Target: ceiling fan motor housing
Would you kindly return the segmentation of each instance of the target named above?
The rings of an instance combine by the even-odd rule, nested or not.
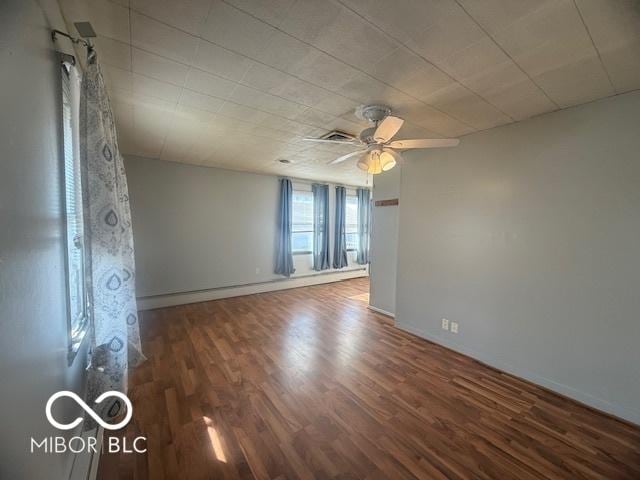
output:
[[[368,145],[371,144],[375,144],[376,142],[374,139],[374,134],[376,130],[376,127],[371,127],[364,130],[360,133],[359,137],[361,141]]]
[[[355,114],[359,119],[366,120],[375,124],[381,121],[387,116],[391,114],[391,108],[385,105],[372,104],[374,105],[363,105],[357,108]]]

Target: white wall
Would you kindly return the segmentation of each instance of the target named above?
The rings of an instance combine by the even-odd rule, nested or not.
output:
[[[370,273],[370,304],[373,308],[395,315],[396,291],[396,270],[397,264],[398,230],[399,206],[390,206],[372,207],[372,220],[370,254],[371,258]],[[399,198],[400,188],[401,168],[399,164],[397,167],[374,177],[373,201]]]
[[[79,353],[72,367],[67,366],[67,313],[66,309],[62,163],[60,152],[60,67],[50,35],[51,26],[64,29],[57,5],[45,15],[39,4],[31,0],[3,0],[0,4],[0,113],[0,304],[0,404],[2,408],[2,427],[0,431],[0,479],[68,479],[73,459],[72,454],[30,453],[30,437],[41,439],[46,436],[69,436],[76,433],[55,430],[45,418],[45,404],[50,395],[60,390],[70,390],[83,395],[85,350]],[[66,422],[82,414],[82,410],[72,402],[65,405],[55,414],[59,421]],[[43,2],[51,8],[51,2]]]
[[[409,153],[402,172],[398,262],[397,323],[401,327],[601,409],[640,424],[640,91],[541,116],[524,122],[466,136],[458,148]],[[455,335],[440,328],[442,317],[459,322],[460,333]]]
[[[125,161],[130,193],[136,251],[137,293],[139,297],[155,296],[268,282],[285,278],[273,273],[275,262],[278,195],[279,189],[278,177],[182,164],[128,156]],[[295,277],[314,274],[311,255],[294,255]],[[355,262],[355,254],[349,253],[349,266],[341,271],[364,268]],[[330,184],[330,212],[334,212],[335,188]],[[333,236],[333,213],[330,220],[331,236]]]

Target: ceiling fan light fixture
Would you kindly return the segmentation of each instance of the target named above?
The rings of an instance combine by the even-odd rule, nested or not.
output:
[[[388,171],[395,167],[397,162],[395,156],[389,151],[383,151],[380,155],[380,163],[382,171]]]
[[[381,156],[381,150],[373,150],[369,156],[369,166],[368,173],[375,175],[382,173]]]
[[[357,167],[361,170],[365,171],[370,174],[376,175],[393,168],[397,163],[399,156],[397,153],[390,150],[386,150],[374,149],[361,157],[357,163]]]
[[[361,170],[368,172],[369,168],[369,159],[370,155],[367,153],[360,158],[357,163],[357,167]]]

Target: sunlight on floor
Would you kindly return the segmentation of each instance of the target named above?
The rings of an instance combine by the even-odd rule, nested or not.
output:
[[[369,293],[367,292],[368,293],[364,293],[348,297],[350,299],[364,302],[368,304],[369,302]]]
[[[203,418],[206,425],[209,437],[214,453],[216,457],[220,462],[227,463],[220,439],[211,419],[205,416]]]

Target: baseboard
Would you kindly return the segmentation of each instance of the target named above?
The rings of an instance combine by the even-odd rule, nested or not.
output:
[[[266,282],[196,291],[144,297],[137,298],[137,305],[139,310],[147,310],[172,306],[188,304],[267,292],[335,282],[355,278],[368,276],[367,270],[363,268],[345,271],[329,272],[275,280]]]
[[[460,343],[431,334],[415,326],[400,323],[396,323],[396,327],[409,333],[471,358],[491,368],[514,376],[561,396],[577,402],[589,408],[635,426],[640,426],[640,412],[621,407],[612,403],[568,386],[540,376],[534,373],[514,366],[506,362],[494,358],[489,355]]]
[[[99,427],[96,429],[81,433],[83,438],[91,437],[95,436],[97,440],[96,443],[96,451],[94,452],[86,450],[76,454],[74,460],[69,478],[71,480],[95,480],[97,477],[99,462],[101,454],[103,435],[104,431],[103,427]]]
[[[393,318],[395,318],[395,314],[379,308],[371,305],[369,303],[368,307],[369,309],[387,316]]]
[[[99,426],[97,433],[97,452],[93,455],[89,472],[88,480],[96,480],[98,473],[99,462],[101,458],[102,447],[104,434],[104,428]]]

